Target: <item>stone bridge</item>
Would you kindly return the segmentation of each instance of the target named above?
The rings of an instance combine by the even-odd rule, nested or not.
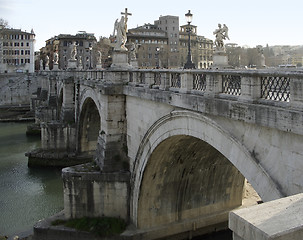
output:
[[[245,178],[251,184],[264,202],[282,198],[303,192],[303,73],[267,70],[158,70],[147,70],[62,71],[40,72],[41,88],[32,103],[36,108],[36,123],[40,124],[42,135],[42,151],[29,153],[29,164],[54,164],[47,153],[56,154],[57,165],[67,166],[71,158],[94,158],[93,163],[63,169],[64,193],[64,213],[67,218],[104,215],[123,218],[132,225],[134,230],[125,231],[124,236],[136,236],[140,239],[157,239],[178,236],[188,237],[226,227],[230,211],[241,206]]]

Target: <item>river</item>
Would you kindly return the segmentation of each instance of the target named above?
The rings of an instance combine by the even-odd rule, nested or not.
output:
[[[60,170],[52,169],[29,169],[27,166],[27,158],[24,154],[28,151],[40,147],[40,139],[35,137],[27,137],[25,133],[28,123],[0,123],[0,214],[0,236],[6,235],[11,236],[14,234],[31,229],[37,221],[44,218],[55,214],[63,209],[63,190]]]

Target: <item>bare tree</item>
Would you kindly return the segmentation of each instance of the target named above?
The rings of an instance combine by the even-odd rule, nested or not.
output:
[[[0,19],[0,26],[5,27],[3,28],[8,28],[9,27],[8,23],[5,19],[1,18]]]

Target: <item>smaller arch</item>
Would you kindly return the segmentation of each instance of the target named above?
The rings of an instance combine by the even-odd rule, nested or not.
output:
[[[57,118],[59,121],[61,114],[63,102],[63,89],[61,89],[59,93],[59,96],[57,102]]]
[[[83,154],[84,153],[90,155],[94,155],[97,148],[97,145],[98,139],[101,123],[101,118],[97,107],[95,102],[90,98],[86,98],[82,106],[82,107],[79,119],[78,128],[78,151]]]

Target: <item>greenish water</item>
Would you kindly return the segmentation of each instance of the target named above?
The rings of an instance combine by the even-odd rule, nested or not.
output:
[[[25,134],[28,123],[0,123],[0,235],[10,235],[30,229],[39,220],[52,215],[63,209],[63,190],[60,170],[48,169],[29,169],[27,166],[27,158],[24,154],[28,151],[40,147],[40,139],[26,136]]]

